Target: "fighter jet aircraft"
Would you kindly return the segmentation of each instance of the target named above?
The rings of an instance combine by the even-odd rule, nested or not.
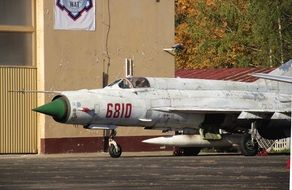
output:
[[[179,154],[188,155],[197,155],[202,147],[230,146],[239,145],[244,155],[255,155],[258,151],[258,138],[275,139],[290,137],[291,99],[292,88],[288,84],[260,79],[252,83],[196,79],[172,78],[132,77],[117,80],[102,89],[70,91],[59,91],[52,101],[33,110],[37,112],[52,116],[54,120],[61,123],[82,125],[87,129],[107,129],[112,131],[109,142],[109,154],[113,157],[119,157],[123,151],[120,146],[114,139],[116,126],[140,126],[150,130],[175,131],[175,136],[154,138],[143,141],[147,143],[180,147]],[[292,60],[291,60],[269,74],[278,76],[292,75]],[[229,133],[221,133],[222,129]]]

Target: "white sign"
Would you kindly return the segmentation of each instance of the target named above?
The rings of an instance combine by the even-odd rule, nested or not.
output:
[[[88,30],[92,31],[95,30],[95,0],[55,0],[55,24],[54,28],[56,29],[71,30]]]

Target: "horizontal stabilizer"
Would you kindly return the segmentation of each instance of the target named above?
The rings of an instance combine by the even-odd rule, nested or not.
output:
[[[288,83],[292,83],[292,77],[286,76],[278,76],[269,74],[259,73],[254,73],[256,74],[252,74],[252,76],[264,79],[271,80],[275,81]]]

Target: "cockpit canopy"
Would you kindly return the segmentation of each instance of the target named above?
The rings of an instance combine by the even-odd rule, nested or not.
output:
[[[108,87],[112,87],[117,86],[120,88],[124,89],[135,88],[150,88],[150,84],[148,80],[146,78],[142,77],[132,77],[128,78],[120,79],[108,85]]]

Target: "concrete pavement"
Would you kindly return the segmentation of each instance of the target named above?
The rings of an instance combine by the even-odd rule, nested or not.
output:
[[[281,155],[262,157],[246,157],[239,155],[202,155],[194,157],[175,157],[171,156],[171,152],[154,152],[152,153],[123,153],[122,157],[117,159],[110,158],[107,153],[74,154],[40,155],[0,155],[0,189],[152,189],[237,189],[289,189],[289,171],[286,167],[289,156],[285,155]]]

